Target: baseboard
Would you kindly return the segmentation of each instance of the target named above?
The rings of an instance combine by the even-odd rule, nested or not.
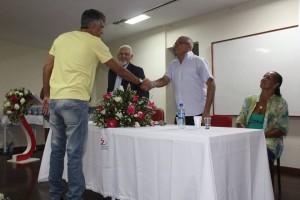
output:
[[[300,175],[300,169],[296,168],[287,167],[283,166],[280,166],[281,173],[295,175]],[[275,170],[276,172],[276,168],[275,166]]]

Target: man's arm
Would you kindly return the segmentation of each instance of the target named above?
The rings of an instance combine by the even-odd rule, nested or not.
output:
[[[213,102],[215,94],[216,86],[213,78],[209,78],[206,83],[207,85],[207,97],[206,102],[203,113],[202,114],[203,119],[204,117],[208,117],[210,116],[210,112],[211,106]]]
[[[138,77],[137,77],[129,71],[117,63],[114,59],[111,59],[104,63],[106,65],[113,71],[123,79],[124,79],[132,83],[133,84],[139,85],[140,82]]]
[[[49,83],[52,72],[54,65],[54,56],[49,54],[45,66],[44,64],[43,73],[43,85],[44,95],[42,107],[42,111],[44,115],[48,115],[49,113],[49,107],[50,91],[50,87]]]

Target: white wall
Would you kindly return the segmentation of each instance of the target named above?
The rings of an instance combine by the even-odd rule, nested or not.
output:
[[[48,50],[40,49],[26,46],[18,44],[11,43],[3,41],[0,41],[0,67],[1,71],[0,76],[0,101],[3,102],[5,98],[5,94],[11,89],[18,87],[25,87],[35,93],[39,95],[40,91],[42,87],[42,69],[45,62],[48,54]],[[3,107],[0,107],[1,115]]]
[[[167,48],[171,47],[177,38],[182,35],[190,36],[193,40],[199,42],[199,54],[211,62],[211,42],[222,40],[265,31],[294,25],[298,24],[299,10],[299,0],[256,0],[245,4],[223,10],[207,15],[198,17],[153,30],[130,37],[123,38],[108,44],[114,56],[117,53],[119,46],[123,44],[128,44],[132,46],[134,51],[134,56],[133,63],[140,66],[144,69],[146,76],[151,80],[159,78],[165,73],[167,63],[171,60],[172,56]],[[29,88],[34,92],[39,92],[40,88],[42,84],[41,79],[42,67],[49,50],[31,48],[0,41],[0,67],[1,71],[0,78],[0,99],[3,101],[4,94],[8,89],[19,85],[23,85]],[[290,118],[290,128],[289,135],[284,139],[285,147],[281,161],[282,166],[294,167],[300,169],[300,159],[297,159],[300,152],[300,117]],[[172,124],[175,111],[175,105],[173,101],[172,89],[169,85],[167,88],[156,88],[149,92],[151,99],[158,106],[166,110],[167,122]],[[96,82],[92,96],[93,101],[100,98],[106,91],[108,68],[102,65],[97,72]],[[0,144],[2,144],[2,133],[0,136]],[[247,74],[242,75],[247,79]],[[11,77],[7,77],[9,73]]]

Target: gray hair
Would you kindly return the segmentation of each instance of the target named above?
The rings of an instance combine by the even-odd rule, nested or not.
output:
[[[101,12],[97,10],[93,9],[88,9],[90,10],[85,10],[82,15],[81,20],[81,29],[88,29],[91,25],[91,24],[96,22],[97,23],[101,23],[98,21],[103,20],[101,21],[105,22],[106,18],[104,14]]]
[[[131,46],[127,45],[122,45],[121,47],[120,45],[119,52],[120,50],[120,49],[125,48],[129,49],[131,54],[132,55],[133,55],[133,51]]]
[[[181,36],[177,39],[182,39],[188,43],[189,43],[190,47],[192,48],[190,49],[193,49],[194,43],[192,39],[186,36]]]

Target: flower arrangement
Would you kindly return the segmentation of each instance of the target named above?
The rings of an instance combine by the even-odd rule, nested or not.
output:
[[[94,122],[97,126],[105,128],[124,127],[132,127],[149,126],[153,126],[154,122],[151,118],[155,112],[154,110],[155,106],[153,102],[150,102],[147,98],[143,97],[140,98],[136,93],[136,91],[131,90],[129,85],[125,92],[122,86],[118,89],[117,89],[110,93],[103,95],[103,99],[98,101],[96,108],[93,113],[92,117]]]
[[[7,94],[6,92],[5,98],[6,98],[3,104],[3,113],[8,116],[9,119],[11,123],[17,123],[19,118],[25,115],[28,109],[32,106],[31,102],[32,98],[30,90],[26,90],[25,88],[16,88],[14,89],[10,89],[10,90]]]

